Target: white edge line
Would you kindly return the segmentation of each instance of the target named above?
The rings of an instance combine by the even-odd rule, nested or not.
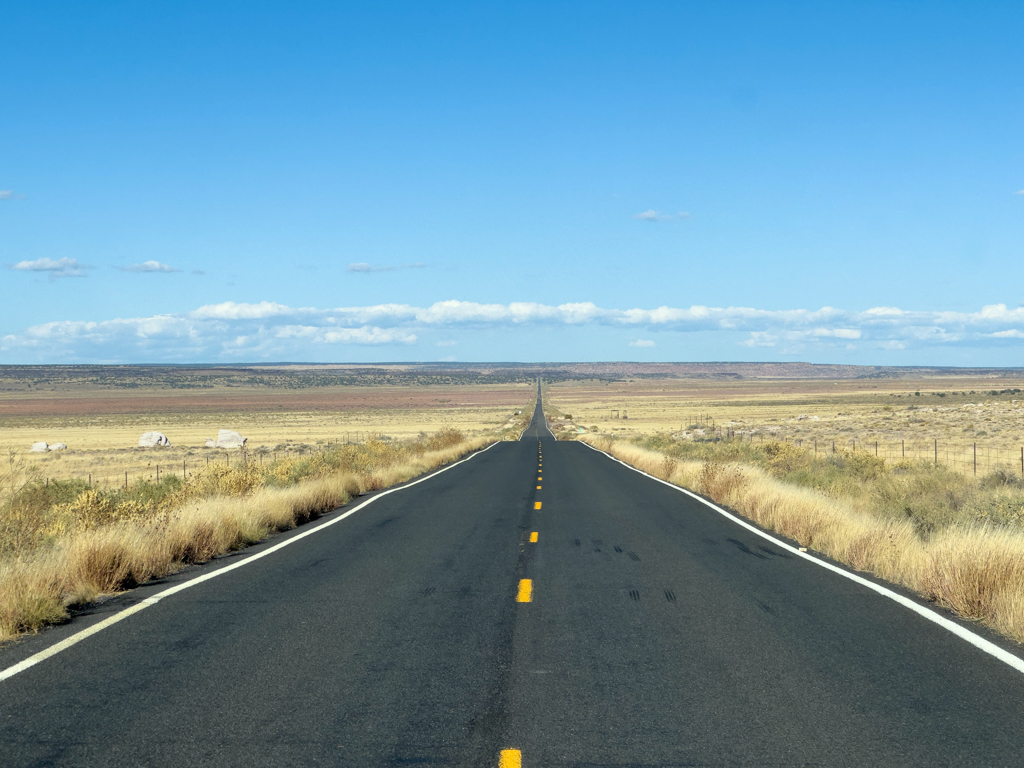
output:
[[[967,628],[912,600],[889,589],[802,551],[771,535],[702,497],[686,489],[649,474],[583,441],[577,441],[593,450],[602,454],[630,469],[699,501],[733,522],[795,555],[833,572],[890,599],[966,641],[980,650],[998,659],[1019,672],[1024,673],[1024,660],[1012,654]]]
[[[385,490],[336,517],[318,524],[275,545],[235,563],[165,589],[43,650],[0,672],[0,682],[14,676],[126,618],[146,608],[156,604],[163,599],[261,559],[308,536],[315,534],[345,519],[368,505],[385,496],[431,479],[444,472],[478,456],[502,442],[496,441],[485,448],[475,451],[469,456],[403,485]]]

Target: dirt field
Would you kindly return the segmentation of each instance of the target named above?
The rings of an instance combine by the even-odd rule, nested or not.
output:
[[[0,366],[0,450],[11,452],[42,477],[89,477],[100,483],[124,483],[124,473],[185,472],[208,461],[231,461],[230,454],[202,447],[223,428],[242,432],[252,454],[337,441],[361,441],[374,434],[401,439],[451,426],[473,435],[511,428],[514,411],[528,406],[537,374],[544,377],[549,403],[573,417],[573,426],[625,435],[664,432],[698,439],[721,433],[748,440],[788,439],[821,448],[877,450],[881,456],[935,457],[960,469],[973,471],[976,450],[981,469],[1001,464],[1019,466],[1024,437],[1024,370],[890,369],[800,364],[595,364],[535,365],[256,366],[235,368]],[[152,430],[164,431],[174,447],[159,450],[135,448],[140,434]],[[67,443],[68,451],[33,455],[27,449],[38,441]]]
[[[29,470],[50,478],[90,477],[97,485],[123,484],[126,470],[130,479],[170,472],[185,473],[209,461],[231,462],[230,453],[204,448],[206,438],[216,438],[219,429],[234,429],[248,438],[247,450],[259,461],[261,453],[286,450],[301,450],[331,442],[362,441],[374,436],[400,440],[452,426],[471,436],[499,432],[508,425],[515,411],[526,407],[533,395],[532,376],[520,382],[484,383],[477,380],[452,384],[419,383],[301,387],[253,385],[230,384],[199,388],[180,388],[181,381],[132,384],[129,388],[95,381],[46,381],[31,387],[0,380],[8,386],[0,392],[0,450],[13,451]],[[168,435],[172,448],[137,449],[138,436],[153,429]],[[28,452],[31,444],[66,442],[68,450],[41,454]]]

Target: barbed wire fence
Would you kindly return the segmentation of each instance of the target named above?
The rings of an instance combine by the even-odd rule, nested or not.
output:
[[[132,483],[145,482],[159,483],[163,479],[173,475],[186,482],[198,472],[211,466],[222,465],[227,467],[254,464],[272,463],[281,458],[321,453],[330,448],[342,445],[364,445],[368,442],[385,438],[383,433],[359,430],[341,433],[339,437],[327,439],[314,445],[301,444],[291,449],[246,448],[236,449],[198,448],[192,450],[205,451],[205,455],[184,457],[180,460],[154,461],[144,467],[119,468],[115,470],[62,473],[58,476],[49,476],[44,471],[39,479],[46,487],[52,482],[68,482],[83,479],[90,488],[109,490],[116,488],[128,489]],[[150,450],[159,452],[170,449],[156,448]]]
[[[1012,472],[1024,478],[1024,446],[997,445],[984,442],[961,443],[933,438],[908,440],[904,438],[899,439],[881,440],[874,436],[866,438],[795,438],[760,430],[738,430],[728,427],[717,427],[712,417],[704,415],[692,423],[704,433],[693,438],[697,440],[731,441],[736,440],[754,443],[779,442],[802,448],[819,456],[830,454],[866,452],[888,462],[901,461],[925,462],[975,476],[990,474],[997,471]]]

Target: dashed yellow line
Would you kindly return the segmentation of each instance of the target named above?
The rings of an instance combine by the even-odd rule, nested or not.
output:
[[[532,602],[532,579],[521,579],[519,583],[516,601],[520,603],[525,603]]]
[[[531,532],[529,541],[532,543],[537,543],[538,541],[539,532],[533,531],[535,532]]]
[[[536,501],[534,505],[534,509],[539,511],[542,507],[542,502],[538,501]]]
[[[537,487],[536,485],[536,490],[541,490],[542,488],[542,486],[538,485]]]
[[[522,764],[521,757],[521,751],[516,749],[506,749],[501,751],[499,761],[499,768],[521,768]]]

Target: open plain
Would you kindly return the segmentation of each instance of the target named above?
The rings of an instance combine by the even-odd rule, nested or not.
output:
[[[778,440],[800,444],[819,451],[868,450],[882,458],[935,460],[956,470],[973,472],[976,456],[979,473],[1004,466],[1022,472],[1021,458],[1024,445],[1024,371],[1014,369],[981,371],[949,369],[870,369],[835,366],[774,366],[762,371],[750,365],[723,365],[695,377],[692,371],[666,371],[666,376],[647,371],[624,371],[618,380],[563,380],[550,383],[547,404],[570,416],[577,429],[632,438],[659,432],[681,439],[703,440],[717,436],[756,441]]]
[[[450,427],[470,436],[494,435],[512,427],[514,412],[528,406],[533,393],[533,374],[527,371],[443,369],[411,370],[410,366],[365,367],[345,366],[293,366],[221,368],[50,366],[46,367],[0,367],[0,449],[16,455],[26,470],[43,478],[88,479],[102,487],[144,477],[155,478],[157,470],[181,474],[213,461],[231,462],[225,452],[205,448],[206,438],[216,438],[219,429],[234,429],[247,438],[247,450],[258,458],[261,454],[311,450],[338,442],[364,442],[369,439],[404,440]],[[167,434],[170,448],[138,448],[139,436],[153,430]],[[67,450],[31,454],[30,447],[36,442],[67,444]]]
[[[1013,765],[1020,751],[1024,660],[988,633],[845,571],[600,454],[582,443],[553,441],[538,405],[520,440],[497,443],[418,481],[325,513],[320,521],[109,600],[68,624],[0,649],[0,713],[8,765],[202,766],[363,765],[485,766],[676,765],[980,766]]]

